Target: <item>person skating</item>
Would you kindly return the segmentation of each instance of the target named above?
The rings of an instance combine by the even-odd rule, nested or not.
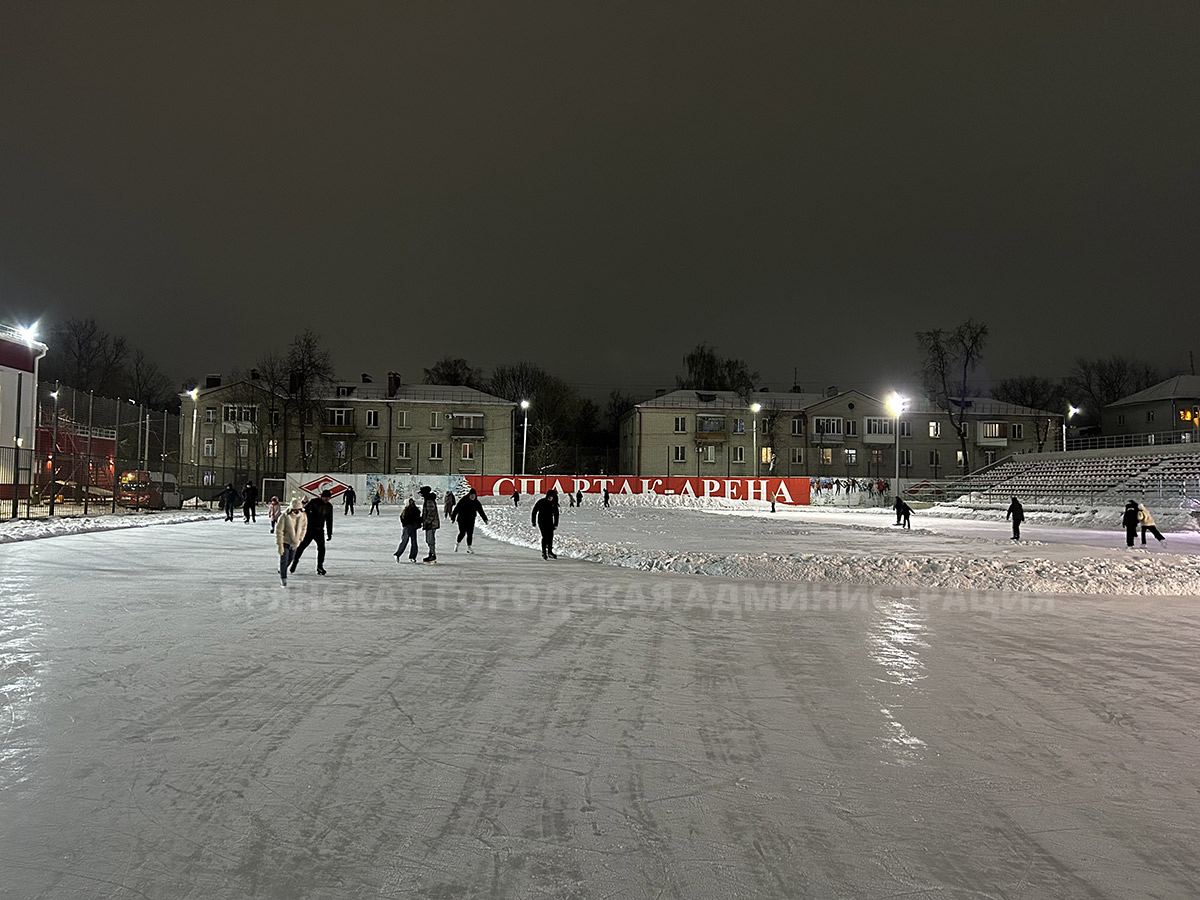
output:
[[[569,506],[572,508],[574,508],[576,504],[575,501],[575,496],[573,492],[568,491],[567,496],[568,494]]]
[[[443,515],[448,521],[452,521],[453,513],[456,503],[456,498],[452,491],[448,490],[445,495],[443,507]]]
[[[1142,504],[1138,504],[1138,520],[1141,526],[1141,545],[1146,546],[1146,536],[1147,532],[1152,533],[1160,543],[1165,542],[1165,538],[1158,529],[1155,524],[1155,520],[1149,510]]]
[[[535,503],[531,515],[531,523],[540,529],[541,536],[541,546],[543,559],[558,558],[553,551],[553,537],[559,521],[559,510],[556,490],[551,489]]]
[[[606,486],[602,492],[603,506],[607,510],[609,507],[609,500],[610,496],[609,491]]]
[[[283,514],[273,529],[280,558],[279,571],[282,585],[286,587],[289,568],[299,547],[306,537],[307,517],[304,513],[302,501],[297,498],[293,500],[287,513]],[[272,498],[277,507],[279,502]]]
[[[519,507],[520,498],[521,494],[519,489],[514,489],[512,494],[512,498],[514,503],[514,507]]]
[[[775,491],[772,491],[770,495],[770,511],[774,514],[776,511],[776,501],[777,495]]]
[[[902,523],[902,508],[906,505],[900,496],[897,494],[894,500],[893,507],[896,513],[896,520],[895,525],[899,527]]]
[[[575,496],[575,504],[578,508],[582,506],[582,502],[583,496],[582,491],[577,489]]]
[[[256,522],[256,510],[258,491],[252,482],[247,482],[243,491],[243,511],[245,523]]]
[[[290,566],[290,572],[295,572],[302,554],[309,544],[315,541],[317,545],[317,555],[316,570],[318,575],[327,575],[324,567],[326,538],[331,540],[333,529],[333,509],[331,491],[324,489],[319,497],[311,498],[305,506],[305,512],[307,517],[306,532],[304,538],[298,547]]]
[[[417,559],[418,538],[416,533],[422,522],[422,514],[410,496],[400,518],[402,529],[402,540],[395,554],[398,563],[411,542],[410,561],[415,563]]]
[[[419,492],[423,499],[422,518],[421,522],[429,550],[429,555],[422,560],[426,563],[436,563],[436,532],[440,525],[436,496],[430,486],[423,486]]]
[[[898,515],[902,521],[900,523],[902,528],[911,530],[910,516],[912,511],[910,506],[902,498],[899,502]]]
[[[1018,498],[1014,496],[1006,514],[1006,520],[1011,519],[1013,536],[1011,540],[1020,541],[1020,526],[1024,519],[1023,507]]]
[[[383,495],[382,487],[381,486],[373,493],[371,506],[368,514],[377,513],[382,514],[380,510],[380,505]]]
[[[225,514],[225,521],[230,522],[234,520],[234,512],[238,499],[238,493],[234,488],[232,483],[227,483],[226,487],[218,496],[218,501]]]
[[[455,552],[458,550],[465,536],[468,554],[473,553],[472,544],[476,516],[481,517],[484,523],[488,522],[486,514],[481,503],[478,499],[476,490],[471,488],[465,498],[456,505],[451,516],[451,521],[457,521],[459,532],[456,539]]]
[[[277,497],[272,496],[268,504],[268,515],[272,533],[274,533],[277,523],[282,514],[282,507]]]
[[[1132,549],[1137,535],[1137,531],[1139,520],[1139,513],[1138,504],[1132,499],[1126,503],[1121,522],[1126,532],[1126,537],[1127,547]]]
[[[356,493],[352,487],[348,487],[343,495],[344,502],[343,515],[349,514],[353,516],[356,499]]]

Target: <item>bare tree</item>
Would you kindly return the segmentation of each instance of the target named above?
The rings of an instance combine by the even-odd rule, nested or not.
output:
[[[310,471],[310,456],[306,449],[307,429],[315,426],[322,412],[323,400],[330,392],[335,376],[335,372],[330,352],[322,347],[318,335],[309,328],[294,338],[287,351],[285,360],[288,377],[287,410],[297,418],[299,431],[300,449],[303,471]]]
[[[178,404],[178,397],[171,389],[171,382],[155,363],[150,360],[140,348],[133,352],[126,369],[131,399],[152,409],[161,409],[173,404]]]
[[[549,374],[536,365],[524,361],[510,365],[502,365],[496,368],[488,386],[490,393],[515,402],[530,401],[530,447],[531,463],[538,469],[548,471],[568,468],[571,463],[571,447],[567,442],[577,431],[580,399],[574,389],[560,378]]]
[[[433,367],[424,369],[423,383],[439,385],[458,385],[481,389],[485,382],[481,369],[473,367],[465,359],[459,358],[444,357],[435,363]]]
[[[102,329],[93,318],[84,319],[70,318],[53,328],[53,354],[47,356],[46,364],[42,366],[43,377],[60,381],[82,391],[93,391],[98,394],[116,392],[129,354],[129,348],[124,338],[119,338]]]
[[[1102,408],[1131,394],[1145,389],[1164,380],[1168,376],[1154,364],[1117,355],[1105,358],[1078,358],[1071,372],[1065,381],[1065,387],[1071,393],[1071,398],[1081,406],[1083,415],[1088,421],[1099,422]]]
[[[270,448],[272,441],[281,452],[272,459],[269,455],[267,468],[288,472],[287,460],[286,419],[289,398],[288,391],[290,382],[287,358],[272,350],[258,359],[254,368],[262,389],[267,421],[259,421],[259,431]]]
[[[733,390],[747,398],[754,390],[760,374],[750,371],[745,361],[720,356],[714,348],[702,343],[684,356],[686,375],[676,377],[676,388],[707,391]]]
[[[988,325],[969,319],[948,332],[939,328],[915,334],[922,356],[922,381],[933,400],[946,414],[959,439],[964,472],[970,472],[970,461],[967,446],[969,431],[967,424],[969,398],[974,391],[970,388],[969,378],[981,359],[988,335]]]
[[[1065,412],[1065,396],[1062,384],[1036,375],[1027,375],[1003,380],[992,389],[992,396],[998,400],[1042,411]],[[1049,437],[1051,422],[1050,418],[1034,417],[1034,428],[1038,451],[1042,451]]]

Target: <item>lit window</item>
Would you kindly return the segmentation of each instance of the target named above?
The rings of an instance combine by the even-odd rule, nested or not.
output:
[[[463,442],[461,445],[461,459],[465,461],[469,461],[474,459],[474,444],[471,442]]]

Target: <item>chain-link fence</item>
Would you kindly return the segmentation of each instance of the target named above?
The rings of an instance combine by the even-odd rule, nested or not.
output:
[[[98,396],[65,387],[41,383],[38,390],[34,448],[0,448],[0,518],[112,513],[151,508],[177,508],[182,501],[178,415],[152,410],[124,401]]]

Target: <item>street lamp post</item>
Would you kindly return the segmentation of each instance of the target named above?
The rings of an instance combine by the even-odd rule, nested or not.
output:
[[[59,386],[56,380],[55,390],[50,394],[54,402],[51,441],[49,450],[50,466],[50,473],[49,486],[51,490],[48,514],[53,518],[57,491],[55,470],[57,439]]]
[[[1067,449],[1067,444],[1068,424],[1071,417],[1081,410],[1073,405],[1069,405],[1067,413],[1063,420],[1062,432],[1063,438],[1063,443],[1062,447],[1064,453]]]
[[[752,434],[752,449],[754,460],[754,477],[757,478],[759,473],[757,442],[757,436],[758,414],[761,410],[761,404],[756,402],[750,405],[750,409],[754,414]]]
[[[519,405],[524,412],[523,434],[521,474],[525,477],[526,471],[527,446],[528,432],[528,412],[530,405],[529,400],[522,400]]]
[[[198,397],[198,388],[193,388],[187,392],[189,397],[193,403],[192,427],[191,442],[191,459],[193,466],[193,490],[196,490],[197,506],[199,501],[199,492],[196,486],[199,480],[198,472],[197,441],[198,407],[197,403]]]
[[[900,465],[900,430],[901,416],[904,410],[907,400],[895,392],[888,398],[888,406],[894,417],[895,443],[895,478],[893,486],[893,497],[899,497]]]

